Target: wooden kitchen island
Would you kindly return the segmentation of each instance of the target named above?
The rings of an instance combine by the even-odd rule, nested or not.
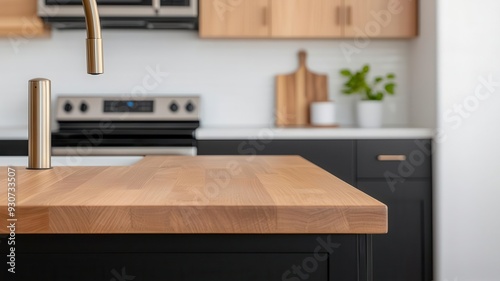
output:
[[[0,245],[4,262],[11,249],[8,245],[9,229],[5,226],[15,222],[15,233],[16,274],[8,273],[6,267],[0,275],[11,279],[2,280],[259,280],[371,280],[371,235],[387,233],[387,207],[383,204],[300,157],[294,156],[148,156],[133,166],[127,167],[56,167],[50,170],[39,171],[27,170],[23,167],[16,167],[16,196],[15,221],[9,215],[7,188],[7,167],[1,167],[0,184],[0,233],[5,234]]]

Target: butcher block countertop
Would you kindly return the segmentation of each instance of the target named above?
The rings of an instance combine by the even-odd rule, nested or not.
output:
[[[86,234],[105,233],[238,234],[337,234],[375,234],[387,232],[387,207],[381,203],[304,159],[297,156],[148,156],[136,164],[128,167],[55,167],[50,170],[28,170],[23,167],[16,167],[16,233],[73,233]],[[8,208],[7,203],[7,167],[0,167],[0,217],[2,225],[0,233],[7,233]]]

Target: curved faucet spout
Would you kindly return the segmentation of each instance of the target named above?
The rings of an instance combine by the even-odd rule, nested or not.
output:
[[[96,0],[82,0],[82,2],[85,14],[87,37],[86,48],[87,46],[87,71],[89,74],[96,75],[102,74],[104,66],[103,59],[103,51],[102,42],[100,20]]]

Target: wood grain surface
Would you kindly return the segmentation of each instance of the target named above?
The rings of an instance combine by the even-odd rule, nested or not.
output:
[[[30,39],[36,37],[48,37],[50,34],[50,30],[37,15],[37,0],[0,0],[0,37],[21,37],[25,39]]]
[[[328,101],[328,79],[327,75],[322,75],[316,74],[308,70],[306,64],[307,55],[305,51],[299,51],[299,69],[294,73],[286,75],[278,75],[276,78],[276,125],[281,127],[294,126],[306,126],[310,124],[310,103],[316,101]]]
[[[342,37],[343,26],[340,13],[341,11],[343,0],[271,0],[272,8],[272,29],[271,33],[273,38],[338,38]]]
[[[133,166],[127,167],[55,167],[50,170],[28,170],[23,167],[16,167],[16,233],[182,233],[186,234],[217,233],[237,234],[250,233],[257,234],[290,233],[304,234],[311,233],[373,233],[387,233],[387,207],[383,204],[298,156],[195,156],[148,156]],[[7,167],[0,167],[0,233],[7,233]]]
[[[203,0],[199,2],[199,34],[201,38],[263,38],[270,37],[270,27],[271,23],[270,14],[271,8],[269,0]]]

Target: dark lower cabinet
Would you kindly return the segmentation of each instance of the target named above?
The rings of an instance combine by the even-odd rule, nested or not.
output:
[[[0,140],[0,156],[28,156],[28,140]]]
[[[198,155],[246,155],[250,156],[257,155],[297,155],[301,156],[341,179],[351,184],[355,184],[355,141],[351,140],[219,140],[200,140],[198,143]]]
[[[431,182],[419,180],[407,180],[393,186],[384,181],[371,181],[359,180],[357,186],[360,190],[384,203],[388,206],[389,230],[388,235],[375,235],[373,239],[374,281],[413,281],[432,280],[432,243]]]
[[[367,280],[361,277],[357,247],[359,238],[354,235],[164,235],[160,234],[80,235],[66,235],[16,235],[15,274],[7,272],[5,259],[9,250],[5,237],[0,244],[2,267],[0,280],[101,281],[141,280],[156,281],[164,280],[173,281],[225,280],[244,281],[260,281],[265,280],[288,281],[310,280],[315,281],[346,281]]]
[[[432,228],[432,160],[432,140],[358,140],[357,145],[357,180],[356,187],[387,205],[388,207],[389,230],[387,235],[373,237],[374,261],[374,281],[433,281]]]
[[[390,140],[271,140],[201,140],[198,147],[200,155],[299,155],[365,192],[388,206],[389,214],[389,233],[385,235],[373,235],[374,267],[374,281],[433,281],[432,230],[432,141],[428,139],[404,140]],[[356,280],[337,275],[335,280]]]
[[[54,281],[105,280],[117,281],[124,280],[187,280],[259,280],[301,281],[306,280],[352,281],[366,280],[360,270],[359,241],[355,235],[137,235],[17,235],[16,240],[16,275],[10,274],[4,269],[0,274],[0,280],[50,280]],[[247,155],[250,162],[253,155],[299,155],[356,187],[387,205],[389,212],[389,234],[373,236],[373,253],[374,281],[433,281],[432,246],[432,213],[431,140],[200,140],[198,144],[198,155]],[[3,142],[3,155],[27,154],[25,142]],[[380,161],[380,155],[391,156],[405,156],[405,161]],[[6,240],[0,238],[0,253],[5,258],[8,251]],[[314,251],[323,245],[317,240],[330,241],[330,250]]]
[[[19,276],[30,278],[42,278],[36,280],[51,280],[55,281],[84,280],[141,280],[225,280],[282,280],[283,273],[289,271],[283,280],[295,280],[299,275],[293,273],[290,269],[293,265],[301,264],[308,256],[304,253],[275,253],[261,254],[257,253],[239,254],[213,254],[201,253],[193,254],[143,253],[131,253],[127,254],[37,254],[20,255],[19,260],[21,265],[18,269]],[[303,270],[301,274],[309,280],[320,281],[328,280],[328,262],[309,264],[309,271]],[[57,266],[44,263],[45,259],[57,262]],[[32,272],[37,272],[36,276]]]

